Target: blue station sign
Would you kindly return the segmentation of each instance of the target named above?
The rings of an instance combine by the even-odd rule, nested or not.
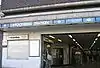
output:
[[[66,19],[66,24],[73,24],[78,23],[82,23],[82,18],[74,18],[72,19]]]
[[[44,25],[51,25],[52,24],[52,20],[48,21],[50,20],[46,21],[39,21],[33,22],[33,26],[37,26]]]
[[[10,27],[23,27],[32,26],[32,22],[26,22],[24,23],[12,23],[11,22]]]
[[[96,23],[100,23],[100,17],[96,17]]]
[[[54,25],[59,24],[66,24],[66,20],[62,19],[58,20],[54,20],[53,23]]]
[[[63,19],[49,20],[42,21],[28,22],[23,22],[17,23],[19,22],[15,23],[8,23],[0,24],[0,28],[21,28],[25,27],[38,26],[49,25],[53,25],[66,24],[64,25],[71,24],[79,24],[92,23],[100,23],[100,17],[89,17],[87,18],[77,18]]]
[[[1,24],[1,28],[9,28],[10,26],[10,24],[8,23],[4,23],[6,24]]]
[[[95,18],[83,18],[83,22],[86,23],[94,23],[95,22]]]

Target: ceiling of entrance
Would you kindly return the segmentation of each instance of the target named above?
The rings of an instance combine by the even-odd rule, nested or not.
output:
[[[91,46],[93,43],[98,34],[97,33],[93,33],[85,34],[87,33],[83,34],[72,34],[73,38],[77,39],[76,40],[82,47],[87,49],[87,48],[91,47]]]
[[[71,38],[68,36],[70,34],[53,34],[51,35],[57,39],[61,39],[62,41],[62,43],[66,43],[70,45],[78,45],[74,42],[77,42],[81,47],[82,45],[82,48],[86,49],[90,48],[97,37],[98,35],[98,33],[79,33],[81,34],[77,33],[78,34],[72,34],[70,35],[74,38]],[[100,39],[98,37],[98,40],[96,42],[93,46],[93,48],[96,47],[100,47],[99,45],[100,43],[99,44]],[[45,37],[49,37],[49,35],[45,35]],[[74,39],[77,41],[73,41],[73,39]],[[57,40],[54,41],[57,43]]]
[[[65,43],[70,45],[74,44],[74,43],[70,37],[66,34],[53,34],[51,35],[44,35],[44,37],[49,38],[47,39],[53,40],[55,44]],[[52,36],[56,38],[54,39],[48,36]],[[59,39],[63,42],[59,42],[58,40]]]

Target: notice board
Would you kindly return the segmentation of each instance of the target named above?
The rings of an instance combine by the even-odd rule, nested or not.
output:
[[[29,41],[27,40],[21,40],[19,41],[8,41],[8,59],[28,59],[29,55]]]
[[[36,57],[40,56],[40,41],[38,40],[30,40],[30,49],[29,47],[30,51],[30,57]]]

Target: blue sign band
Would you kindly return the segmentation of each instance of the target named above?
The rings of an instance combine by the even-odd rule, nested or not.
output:
[[[18,27],[16,28],[23,27],[28,27],[35,26],[46,25],[50,25],[55,24],[53,25],[62,24],[73,24],[78,23],[76,24],[85,23],[83,24],[88,23],[100,23],[100,17],[90,17],[86,18],[77,18],[67,19],[63,19],[51,20],[43,21],[29,22],[15,23],[10,23],[0,24],[0,28],[13,28]]]
[[[66,21],[64,20],[55,20],[54,19],[53,24],[66,24]]]
[[[82,23],[82,18],[77,18],[73,19],[68,19],[66,20],[66,24],[71,24],[78,23]]]
[[[96,22],[99,23],[100,23],[100,17],[96,17]]]
[[[95,23],[95,18],[83,18],[83,22],[86,23]]]

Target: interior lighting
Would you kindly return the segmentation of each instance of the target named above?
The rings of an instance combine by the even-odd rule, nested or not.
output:
[[[55,39],[55,37],[50,35],[49,36],[49,37]]]
[[[62,42],[62,40],[58,39],[59,42]]]
[[[48,38],[43,38],[46,40],[48,40]]]
[[[73,41],[76,41],[74,38]]]
[[[44,36],[44,41],[47,41],[49,39],[45,37]]]
[[[77,45],[79,45],[78,42]]]
[[[100,37],[100,34],[98,34],[98,37]]]
[[[73,38],[72,35],[67,35],[71,38]]]
[[[98,38],[94,39],[97,40],[98,40]]]
[[[77,42],[74,43],[79,44]]]
[[[98,39],[99,38],[95,38],[94,42],[93,43],[89,49],[91,49],[94,45]],[[100,34],[98,34],[98,37],[100,37]]]
[[[93,42],[96,43],[96,41]]]
[[[47,40],[52,43],[53,43],[53,40],[49,40],[51,39]]]
[[[50,45],[47,45],[47,47],[50,47]]]
[[[81,45],[77,42],[74,42],[82,49],[83,49]]]
[[[89,49],[91,49],[94,45],[96,42],[95,40]]]

